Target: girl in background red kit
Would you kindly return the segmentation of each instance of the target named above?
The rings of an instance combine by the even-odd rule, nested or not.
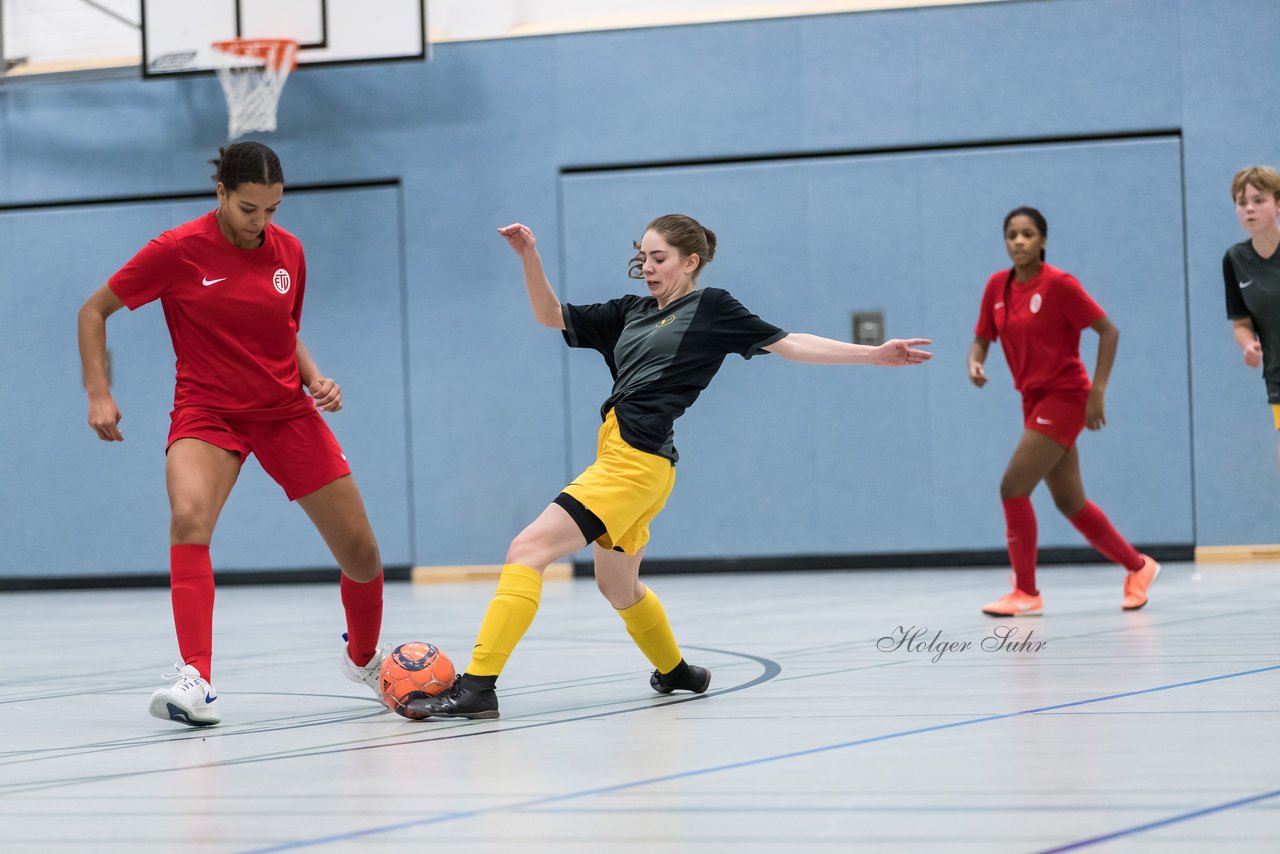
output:
[[[1125,610],[1141,609],[1148,600],[1148,589],[1160,571],[1159,563],[1142,554],[1114,529],[1104,513],[1085,497],[1075,440],[1082,429],[1099,430],[1105,423],[1104,395],[1118,345],[1119,331],[1073,276],[1044,263],[1048,222],[1035,208],[1021,207],[1009,213],[1004,220],[1004,240],[1014,268],[993,274],[986,286],[968,360],[969,378],[979,389],[988,382],[983,368],[991,342],[999,338],[1016,387],[1023,397],[1024,431],[1001,481],[1000,490],[1006,520],[1008,549],[1016,583],[1012,592],[982,607],[991,616],[1026,616],[1043,614],[1043,601],[1036,585],[1037,523],[1030,496],[1041,480],[1046,482],[1057,507],[1101,554],[1127,569],[1122,605]],[[1097,360],[1092,384],[1079,355],[1080,332],[1088,326],[1100,335]]]
[[[337,412],[343,404],[339,385],[322,374],[298,335],[306,278],[305,257],[299,240],[271,222],[283,196],[284,182],[280,160],[270,148],[254,141],[225,146],[214,161],[218,209],[155,238],[86,301],[78,316],[78,336],[88,402],[88,423],[103,441],[122,441],[120,414],[109,389],[105,321],[123,306],[133,310],[159,298],[177,356],[175,396],[166,454],[166,480],[171,509],[171,594],[180,653],[174,685],[154,692],[148,709],[153,716],[193,726],[211,726],[221,721],[217,694],[211,683],[214,582],[209,547],[218,516],[250,452],[312,520],[342,568],[341,591],[349,640],[340,657],[346,677],[378,691],[383,575],[378,547],[344,454],[318,411]]]

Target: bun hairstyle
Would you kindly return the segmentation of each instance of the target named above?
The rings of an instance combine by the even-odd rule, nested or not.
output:
[[[713,231],[704,227],[693,218],[682,214],[668,214],[655,219],[646,226],[645,232],[655,231],[669,244],[674,247],[684,256],[697,254],[699,262],[693,274],[695,280],[701,271],[714,257],[717,239]],[[628,273],[631,278],[643,279],[643,256],[637,255],[630,260]],[[633,247],[639,252],[641,248],[640,241],[633,241]]]
[[[1008,213],[1004,219],[1002,232],[1007,232],[1009,224],[1014,217],[1025,216],[1032,220],[1043,239],[1047,240],[1048,234],[1047,220],[1036,208],[1023,206],[1016,208]],[[1040,261],[1045,261],[1045,252],[1043,247],[1040,254]]]
[[[246,141],[220,147],[218,152],[219,156],[208,161],[216,168],[211,180],[222,185],[229,191],[235,190],[243,183],[270,185],[285,183],[280,159],[271,148],[259,142]]]

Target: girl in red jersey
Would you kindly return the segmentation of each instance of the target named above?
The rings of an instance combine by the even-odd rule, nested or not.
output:
[[[78,338],[88,402],[88,423],[103,441],[123,441],[107,371],[105,320],[124,306],[132,310],[160,299],[177,356],[175,398],[166,454],[166,482],[171,508],[170,590],[182,661],[173,686],[155,692],[149,706],[153,716],[194,726],[217,725],[221,717],[211,679],[214,582],[208,547],[220,512],[249,453],[256,454],[264,470],[304,509],[330,548],[342,570],[341,591],[349,640],[340,658],[347,677],[377,690],[381,658],[377,653],[382,609],[383,576],[379,550],[344,454],[317,410],[335,412],[343,406],[339,384],[322,374],[298,335],[306,278],[305,257],[299,240],[271,222],[283,195],[284,176],[277,154],[261,143],[241,142],[222,148],[214,161],[218,209],[154,238],[85,302],[78,315]]]
[[[1105,423],[1104,396],[1119,339],[1119,331],[1073,276],[1044,263],[1047,223],[1036,209],[1022,206],[1009,213],[1004,220],[1004,240],[1014,268],[994,274],[987,283],[968,361],[969,377],[980,388],[988,382],[983,367],[992,340],[1000,339],[1016,387],[1023,395],[1024,431],[1000,483],[1000,492],[1006,519],[1008,549],[1015,576],[1014,591],[984,606],[983,612],[995,616],[1041,615],[1044,606],[1035,581],[1037,554],[1037,522],[1029,495],[1042,480],[1046,482],[1057,507],[1100,553],[1127,569],[1122,608],[1133,611],[1146,605],[1148,588],[1161,570],[1156,561],[1136,551],[1113,527],[1103,512],[1085,497],[1075,442],[1082,429],[1099,430]],[[1097,360],[1092,384],[1079,355],[1080,332],[1087,326],[1099,334]]]

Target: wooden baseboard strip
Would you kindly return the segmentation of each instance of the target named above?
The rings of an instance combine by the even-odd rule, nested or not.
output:
[[[1199,563],[1230,563],[1254,561],[1280,561],[1280,544],[1259,544],[1257,545],[1196,547],[1195,552],[1195,561]]]
[[[412,568],[411,579],[413,583],[446,583],[476,581],[496,582],[500,576],[502,565],[462,565],[460,566],[416,566]],[[543,575],[544,581],[559,580],[570,580],[573,576],[573,564],[565,562],[550,564]]]

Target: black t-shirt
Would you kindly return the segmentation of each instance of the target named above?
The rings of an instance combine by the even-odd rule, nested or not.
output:
[[[562,305],[565,324],[564,337],[569,346],[597,350],[604,356],[614,381],[613,392],[600,409],[602,418],[614,408],[623,439],[633,447],[677,462],[678,456],[673,443],[673,422],[690,406],[715,375],[727,354],[735,353],[749,359],[788,334],[757,317],[721,288],[698,289],[660,310],[654,297],[629,295],[597,305]]]
[[[1271,402],[1280,404],[1280,250],[1265,259],[1258,255],[1249,239],[1229,248],[1224,256],[1223,265],[1227,315],[1231,319],[1250,319],[1261,343],[1263,358],[1263,377],[1267,384]]]

